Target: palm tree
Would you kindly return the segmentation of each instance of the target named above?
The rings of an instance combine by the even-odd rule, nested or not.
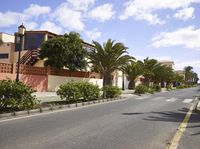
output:
[[[112,84],[112,73],[116,70],[122,70],[123,66],[129,62],[134,58],[126,54],[127,52],[127,47],[126,47],[121,43],[117,42],[116,44],[114,40],[109,39],[108,41],[101,46],[99,42],[93,41],[95,48],[88,52],[88,57],[93,66],[94,69],[103,75],[103,86],[109,85],[110,87]]]
[[[132,62],[126,65],[124,69],[124,71],[127,75],[129,80],[128,89],[135,89],[135,80],[138,76],[142,75],[143,71],[142,66],[142,62],[140,61],[136,61],[138,62]]]
[[[154,59],[149,59],[147,56],[147,58],[143,60],[143,67],[144,71],[143,76],[145,77],[144,82],[144,83],[148,88],[150,84],[150,83],[152,80],[154,75],[154,71],[159,67],[160,67],[160,65],[162,64],[158,63],[158,61]]]
[[[192,78],[192,73],[193,67],[191,66],[187,66],[184,68],[185,74],[185,83],[188,84]]]
[[[152,77],[152,81],[156,84],[161,83],[161,86],[164,87],[164,83],[162,82],[167,82],[167,84],[172,83],[173,81],[174,73],[172,68],[164,65],[162,65],[161,64],[155,68],[153,72],[154,74]]]

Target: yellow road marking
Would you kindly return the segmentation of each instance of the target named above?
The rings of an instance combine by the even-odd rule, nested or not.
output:
[[[188,122],[192,114],[193,109],[194,110],[196,103],[194,102],[187,113],[182,123],[180,124],[176,133],[169,144],[166,149],[177,149],[179,142],[183,134],[186,129]]]

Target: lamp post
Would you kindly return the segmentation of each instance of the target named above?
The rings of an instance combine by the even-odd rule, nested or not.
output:
[[[19,82],[19,74],[20,62],[21,52],[23,49],[23,44],[22,46],[23,42],[22,39],[23,41],[23,37],[25,33],[26,28],[25,27],[22,22],[22,26],[21,24],[18,28],[18,35],[20,38],[20,48],[18,54],[18,60],[17,69],[16,82]]]
[[[125,90],[124,77],[124,72],[122,72],[122,90]]]

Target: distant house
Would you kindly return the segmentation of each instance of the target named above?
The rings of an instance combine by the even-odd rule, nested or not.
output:
[[[53,38],[53,37],[60,36],[56,34],[48,31],[39,30],[37,31],[26,31],[22,42],[22,48],[20,62],[21,64],[25,64],[35,66],[43,67],[44,60],[39,60],[38,55],[40,49],[43,42],[47,41]],[[13,34],[15,35],[11,35],[4,33],[0,33],[0,38],[3,42],[3,43],[0,47],[0,62],[11,63],[16,63],[18,60],[18,51],[19,51],[21,46],[20,43],[20,39],[18,33]],[[83,46],[89,50],[94,47],[93,45],[86,42],[83,42]]]
[[[14,35],[12,35],[5,33],[0,32],[0,41],[1,39],[3,43],[0,46],[0,62],[8,63],[12,63],[13,61],[13,55],[15,47],[14,40]]]
[[[159,61],[160,64],[167,66],[171,68],[173,68],[174,62],[175,61],[171,61],[163,60],[164,61]]]

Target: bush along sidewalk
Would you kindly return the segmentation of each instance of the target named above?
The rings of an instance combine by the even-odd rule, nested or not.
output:
[[[36,99],[36,97],[31,95],[33,92],[34,91],[30,87],[26,85],[21,82],[18,82],[10,80],[1,80],[0,83],[0,113],[18,111],[25,110],[29,110],[37,107],[39,103]]]
[[[156,92],[161,92],[161,88],[158,84],[157,86],[156,84],[150,87],[148,87],[142,84],[141,84],[137,86],[136,85],[135,92],[133,92],[137,95],[140,95],[148,93],[154,94]]]
[[[109,98],[103,99],[100,95],[100,91],[101,91],[98,86],[91,84],[87,82],[71,82],[61,85],[57,93],[63,100],[63,101],[52,102],[48,102],[40,104],[33,95],[32,97],[35,102],[34,106],[27,108],[17,110],[13,109],[12,111],[3,111],[6,112],[12,112],[10,113],[4,113],[0,114],[0,118],[9,118],[15,116],[21,116],[38,113],[66,108],[73,107],[81,106],[98,103],[107,101],[111,101],[120,99],[123,97],[119,97],[120,93],[120,89],[115,88],[111,87],[107,87]],[[32,93],[32,90],[30,90],[30,93]],[[30,88],[26,86],[29,90]],[[19,111],[21,110],[26,110],[24,111]],[[22,83],[21,83],[21,84],[25,85]]]

